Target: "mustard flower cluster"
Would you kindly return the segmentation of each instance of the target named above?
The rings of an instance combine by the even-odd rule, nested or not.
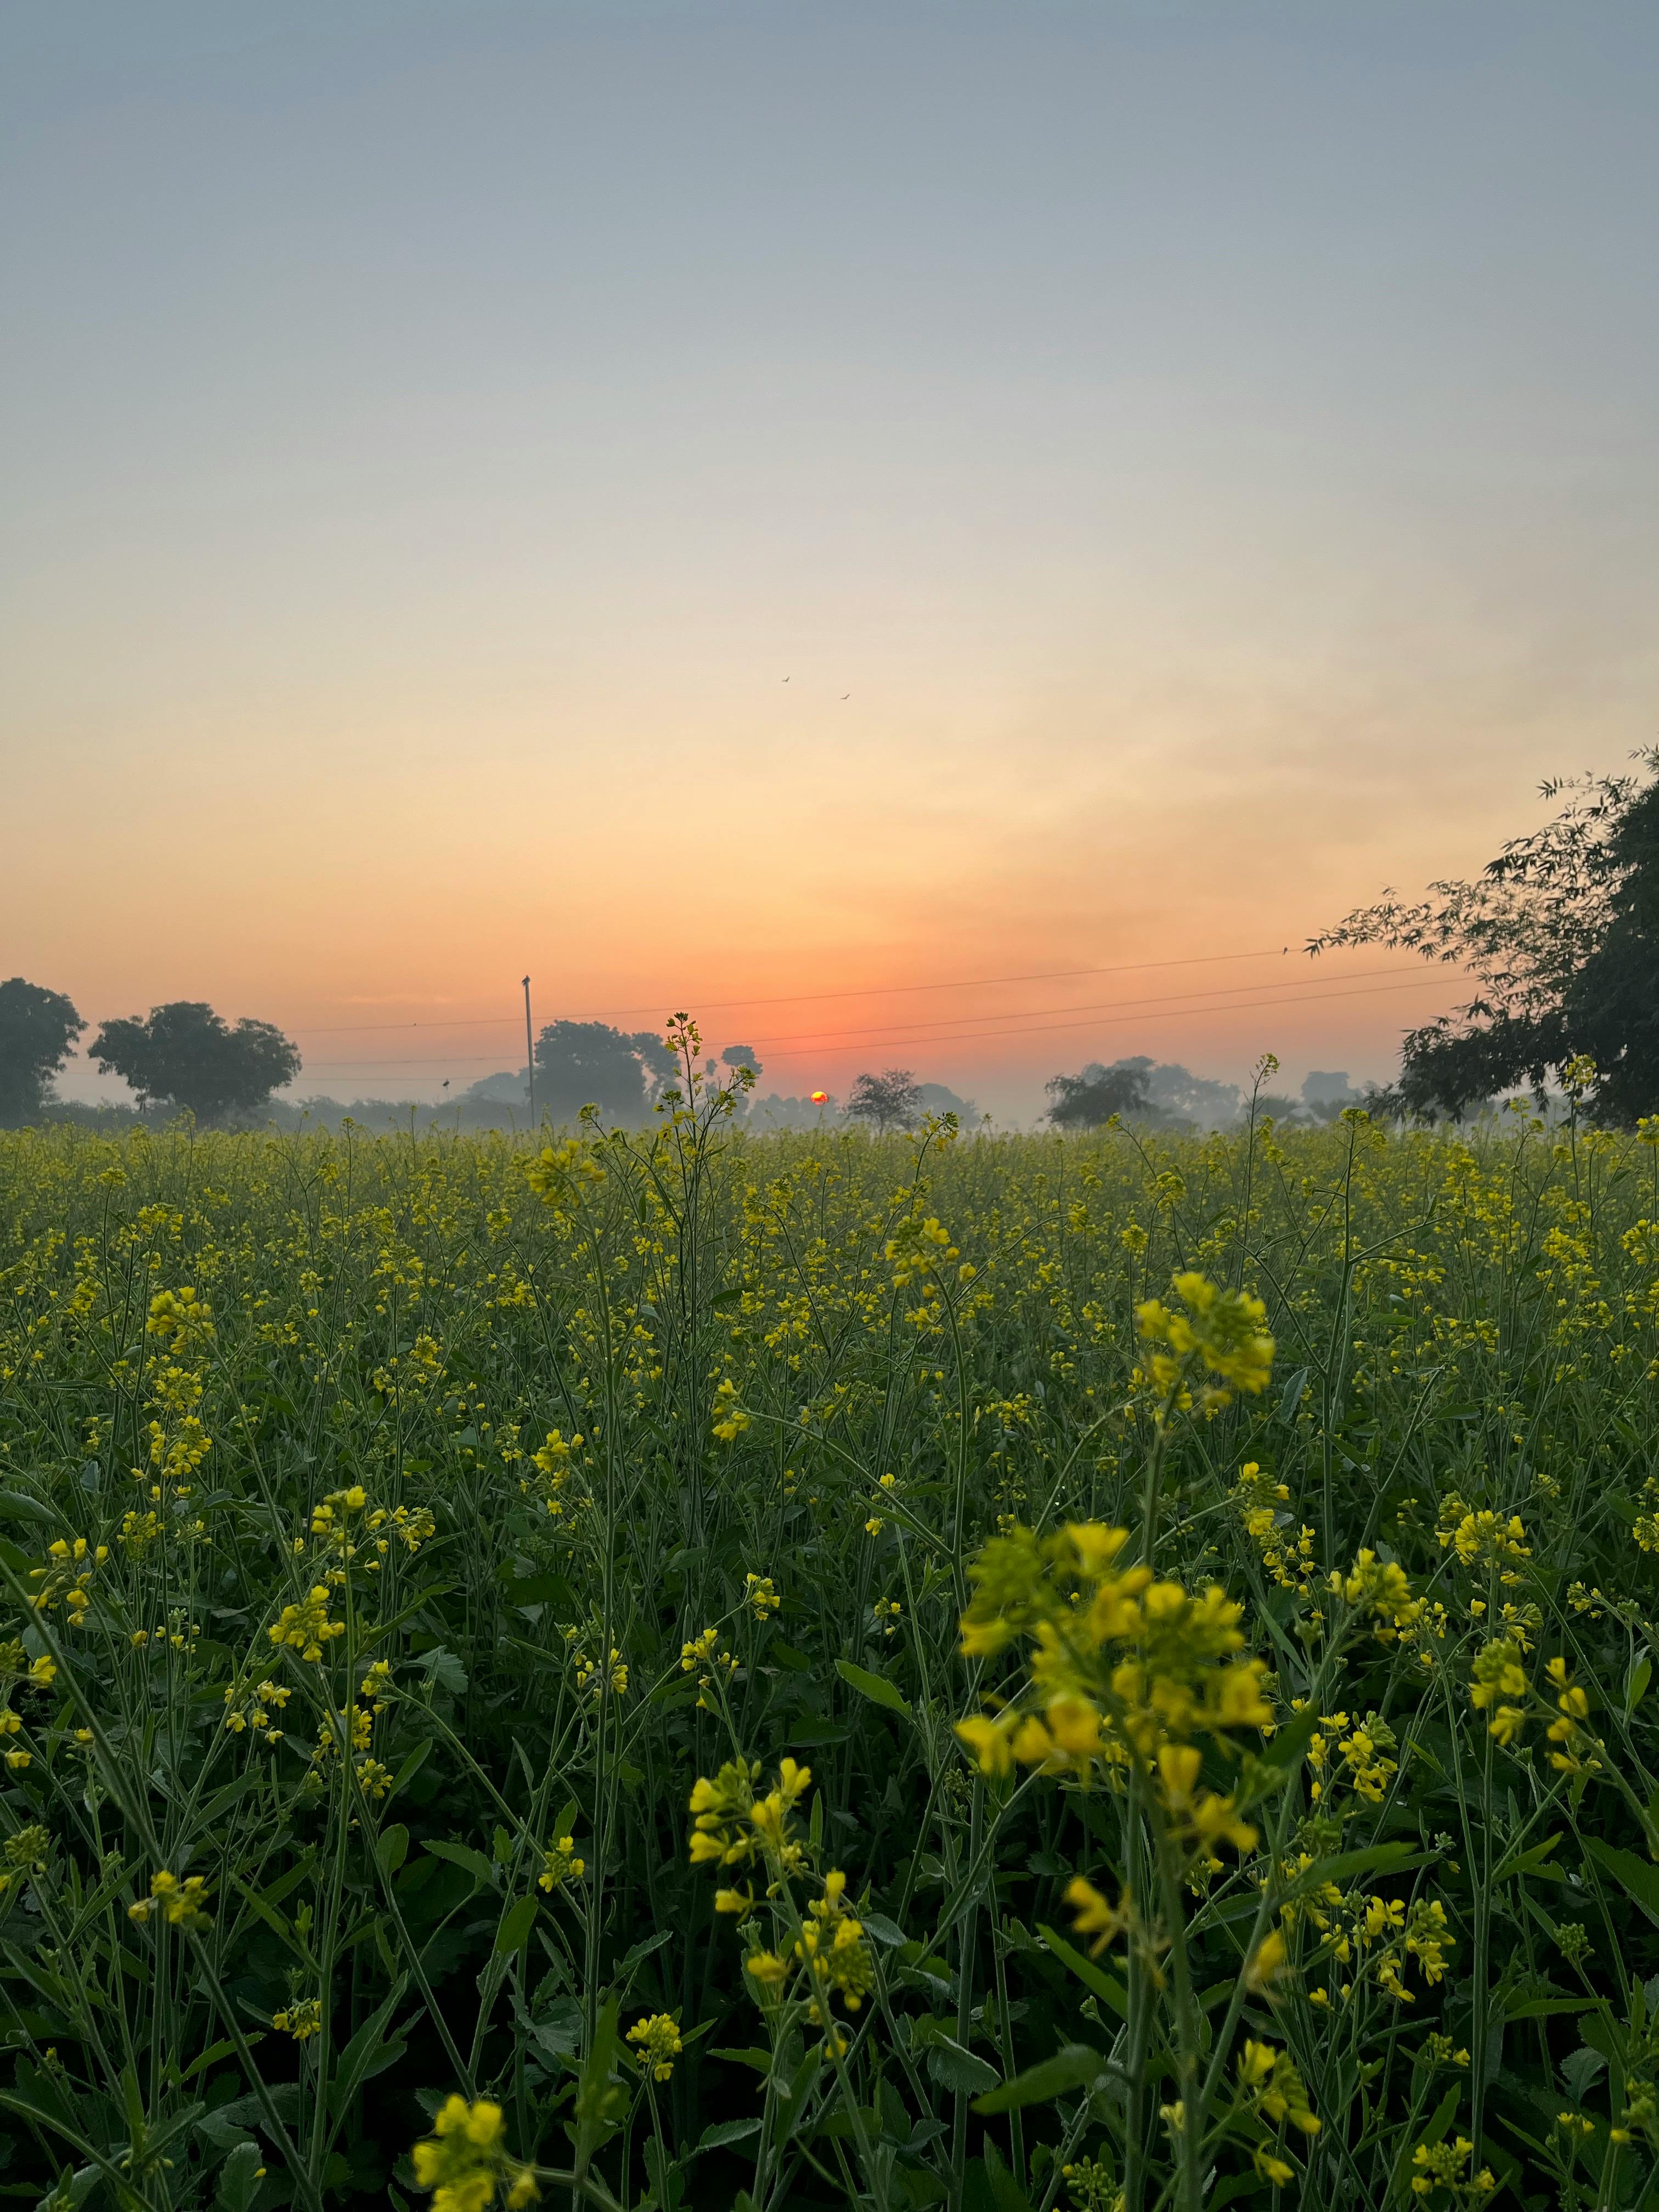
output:
[[[270,1626],[266,1632],[273,1646],[294,1650],[307,1662],[321,1662],[327,1644],[347,1632],[344,1621],[331,1621],[328,1613],[331,1594],[326,1584],[313,1585],[303,1604],[285,1606],[277,1622]]]
[[[672,2079],[674,2060],[681,2054],[683,2045],[677,2021],[672,2014],[659,2013],[641,2020],[627,2031],[626,2039],[636,2046],[636,2059],[641,2071],[660,2084]]]
[[[958,1722],[956,1731],[987,1775],[1006,1775],[1016,1763],[1081,1781],[1122,1781],[1133,1768],[1149,1781],[1169,1832],[1188,1856],[1210,1857],[1223,1842],[1243,1852],[1254,1847],[1256,1831],[1237,1815],[1233,1798],[1203,1786],[1200,1736],[1231,1752],[1236,1732],[1272,1727],[1263,1661],[1243,1657],[1242,1607],[1214,1585],[1195,1595],[1142,1563],[1120,1570],[1115,1564],[1129,1540],[1127,1530],[1087,1522],[1045,1538],[1025,1528],[992,1540],[970,1570],[975,1592],[962,1621],[962,1649],[966,1655],[993,1657],[1018,1642],[1026,1645],[1027,1683],[989,1714]]]
[[[321,2032],[322,2023],[322,2005],[319,1998],[312,1997],[294,2002],[272,2015],[271,2024],[274,2030],[289,2034],[295,2043],[302,2043]]]
[[[227,1687],[223,1697],[228,1708],[224,1726],[233,1733],[242,1734],[251,1726],[260,1740],[272,1746],[283,1741],[284,1730],[270,1725],[273,1707],[280,1717],[292,1694],[289,1688],[269,1680],[261,1680],[252,1693],[252,1704],[247,1703],[248,1694],[234,1683]]]
[[[750,1425],[750,1417],[740,1403],[736,1384],[727,1376],[716,1387],[712,1432],[716,1439],[729,1445]]]
[[[1136,1307],[1137,1328],[1145,1343],[1161,1347],[1150,1356],[1147,1371],[1153,1388],[1164,1398],[1177,1397],[1200,1368],[1218,1378],[1218,1384],[1205,1387],[1202,1403],[1213,1411],[1228,1404],[1233,1393],[1260,1394],[1269,1382],[1274,1354],[1274,1339],[1265,1330],[1266,1308],[1261,1300],[1246,1292],[1222,1288],[1195,1270],[1177,1273],[1171,1285],[1181,1307],[1174,1310],[1156,1298]]]
[[[30,1604],[36,1613],[49,1615],[61,1603],[68,1626],[80,1627],[92,1602],[90,1586],[95,1569],[106,1562],[109,1556],[107,1546],[90,1547],[85,1538],[78,1536],[70,1540],[59,1538],[48,1547],[46,1565],[30,1570],[30,1579],[40,1586],[30,1594]]]
[[[543,1870],[538,1877],[538,1886],[550,1894],[581,1878],[586,1873],[586,1861],[576,1853],[574,1836],[568,1834],[558,1838],[544,1850]]]
[[[172,1872],[163,1869],[152,1875],[149,1895],[128,1907],[128,1918],[141,1925],[158,1915],[169,1924],[198,1930],[210,1924],[210,1917],[204,1908],[207,1887],[204,1877],[191,1876],[182,1882]]]
[[[449,2098],[436,2115],[431,2136],[415,2144],[410,2156],[417,2185],[434,2193],[431,2212],[485,2212],[500,2192],[507,2206],[516,2209],[533,2202],[539,2195],[533,2170],[509,2158],[505,2148],[505,2119],[501,2106],[485,2099],[471,2103],[456,2094]]]
[[[1235,2066],[1242,2108],[1249,2114],[1276,2129],[1287,2124],[1310,2139],[1320,2132],[1322,2124],[1313,2112],[1306,2085],[1289,2051],[1247,2037]],[[1253,2164],[1260,2178],[1279,2188],[1295,2179],[1295,2169],[1266,2142],[1259,2140],[1253,2148]]]
[[[179,1352],[191,1346],[212,1343],[216,1333],[211,1307],[191,1286],[183,1286],[175,1292],[165,1289],[155,1294],[149,1304],[146,1325],[147,1333],[160,1339],[171,1352]]]
[[[1455,2200],[1478,2203],[1494,2192],[1498,2184],[1489,2168],[1482,2167],[1471,2175],[1467,2172],[1474,2147],[1469,2139],[1457,2135],[1449,2141],[1416,2146],[1413,2154],[1411,2190],[1417,2197],[1426,2197],[1437,2190],[1443,2190]]]
[[[1249,1462],[1242,1467],[1230,1499],[1271,1581],[1281,1588],[1291,1589],[1304,1596],[1310,1592],[1314,1571],[1314,1530],[1304,1524],[1294,1536],[1290,1533],[1293,1516],[1287,1510],[1290,1496],[1288,1486],[1266,1474],[1256,1462]]]
[[[324,1571],[325,1583],[335,1589],[344,1587],[348,1571],[366,1551],[363,1565],[368,1573],[378,1572],[395,1539],[411,1557],[435,1534],[436,1521],[430,1509],[401,1506],[392,1509],[373,1505],[363,1486],[358,1485],[330,1493],[313,1508],[309,1523],[310,1544],[336,1564]],[[296,1553],[305,1548],[303,1539],[295,1546]]]
[[[524,1172],[530,1189],[550,1208],[560,1213],[574,1211],[585,1194],[605,1180],[605,1172],[590,1147],[574,1137],[556,1146],[549,1146],[525,1163]]]
[[[763,2009],[771,2012],[790,2000],[793,1989],[800,1987],[803,2014],[808,2024],[821,2030],[837,2054],[844,2048],[830,2010],[830,1997],[839,1996],[848,2014],[856,2014],[875,1985],[875,1968],[861,1923],[847,1902],[845,1873],[833,1869],[824,1875],[822,1893],[810,1903],[797,1937],[782,1951],[756,1945],[744,1957],[744,1968]]]

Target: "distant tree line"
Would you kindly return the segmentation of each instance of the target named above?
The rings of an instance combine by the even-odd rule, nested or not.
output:
[[[189,1112],[207,1123],[252,1115],[298,1073],[302,1062],[297,1048],[273,1024],[245,1018],[231,1025],[204,1002],[179,1001],[154,1007],[147,1017],[132,1016],[104,1022],[94,1037],[88,1055],[97,1068],[126,1081],[139,1108]],[[12,1126],[38,1118],[53,1102],[52,1086],[87,1024],[68,996],[15,977],[0,984],[0,1121]]]
[[[1340,1073],[1310,1074],[1298,1099],[1256,1091],[1251,1107],[1278,1120],[1322,1121],[1362,1102],[1376,1113],[1461,1119],[1504,1092],[1527,1087],[1541,1099],[1551,1079],[1571,1091],[1601,1122],[1626,1127],[1659,1110],[1659,748],[1641,756],[1645,775],[1548,782],[1543,793],[1564,803],[1543,830],[1509,842],[1475,880],[1436,882],[1424,902],[1405,905],[1390,891],[1310,942],[1310,952],[1377,943],[1470,969],[1479,988],[1462,1011],[1407,1033],[1396,1084],[1357,1094]],[[142,1110],[189,1111],[205,1122],[248,1120],[265,1112],[302,1066],[298,1047],[272,1024],[245,1018],[229,1024],[205,1002],[176,1001],[101,1024],[88,1050],[94,1066],[125,1081]],[[536,1115],[564,1122],[592,1104],[606,1121],[632,1122],[646,1114],[676,1078],[675,1059],[659,1035],[561,1018],[542,1029],[532,1057]],[[1055,1076],[1048,1085],[1048,1118],[1058,1129],[1097,1127],[1113,1119],[1213,1127],[1236,1122],[1245,1105],[1237,1087],[1195,1076],[1183,1066],[1138,1056]],[[87,1026],[69,997],[16,976],[0,985],[0,1124],[27,1122],[54,1106],[52,1086]],[[930,1110],[973,1118],[970,1104],[904,1068],[860,1073],[846,1098],[845,1116],[881,1133],[911,1127]],[[514,1091],[530,1106],[527,1073],[489,1078],[453,1101],[457,1121],[499,1106],[514,1113]],[[752,1118],[786,1127],[831,1115],[832,1101],[761,1099]],[[703,1073],[762,1068],[750,1049],[732,1045]]]
[[[503,1071],[426,1106],[380,1098],[278,1100],[303,1066],[299,1048],[273,1024],[246,1018],[231,1024],[204,1002],[177,1001],[101,1024],[88,1054],[99,1071],[121,1078],[134,1097],[131,1108],[70,1109],[56,1099],[53,1085],[88,1026],[68,996],[16,977],[0,984],[0,1126],[19,1126],[50,1114],[75,1117],[189,1112],[204,1124],[232,1124],[273,1118],[283,1123],[336,1123],[346,1116],[374,1125],[398,1121],[410,1113],[456,1127],[518,1126],[529,1119],[530,1071]],[[557,1019],[544,1026],[535,1041],[532,1066],[536,1118],[566,1123],[592,1106],[605,1122],[632,1124],[648,1113],[682,1071],[663,1037],[654,1031],[625,1032],[600,1022]],[[926,1110],[974,1110],[943,1086],[920,1083],[906,1070],[858,1079],[847,1113],[880,1129],[910,1126]],[[752,1103],[748,1117],[760,1126],[798,1126],[840,1118],[827,1093],[811,1100],[774,1096]],[[763,1068],[753,1048],[736,1043],[703,1063],[703,1079],[730,1081],[747,1070],[746,1091]]]
[[[1110,1064],[1091,1063],[1077,1075],[1058,1074],[1047,1085],[1048,1119],[1058,1128],[1095,1128],[1116,1119],[1163,1127],[1226,1128],[1238,1123],[1251,1109],[1258,1117],[1312,1125],[1334,1119],[1346,1107],[1387,1100],[1374,1087],[1363,1092],[1351,1086],[1346,1071],[1310,1073],[1297,1097],[1258,1088],[1248,1103],[1239,1086],[1200,1077],[1177,1063],[1158,1063],[1145,1056],[1125,1058]]]

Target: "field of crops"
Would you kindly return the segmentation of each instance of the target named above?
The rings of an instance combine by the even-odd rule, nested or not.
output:
[[[1517,1117],[1472,1138],[1338,1126],[1202,1139],[746,1136],[715,1092],[684,1100],[648,1134],[547,1140],[24,1132],[0,1137],[0,2194],[50,2206],[516,2205],[1079,2207],[1643,2205],[1659,2199],[1659,1696],[1650,1696],[1659,1563],[1659,1152],[1646,1141]]]

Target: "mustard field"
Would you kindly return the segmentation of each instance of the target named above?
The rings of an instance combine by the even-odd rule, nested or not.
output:
[[[22,1132],[0,1135],[0,2195],[51,2208],[555,2205],[1194,2212],[1225,2205],[1646,2207],[1659,2196],[1659,1699],[1651,1694],[1659,1555],[1659,1148],[1516,1114],[1473,1135],[1384,1131],[1354,1112],[1327,1129],[1197,1137],[746,1134],[731,1096],[689,1083],[647,1133],[493,1138]]]

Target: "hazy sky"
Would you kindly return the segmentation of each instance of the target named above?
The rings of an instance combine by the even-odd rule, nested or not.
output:
[[[1236,1077],[1255,1055],[1385,1075],[1401,1027],[1453,1002],[1449,980],[1374,954],[1316,969],[1278,953],[1383,886],[1473,870],[1539,813],[1540,775],[1617,764],[1658,732],[1659,8],[1498,0],[1187,5],[559,0],[14,0],[0,13],[1,557],[0,968],[69,991],[93,1019],[185,995],[283,1022],[306,1048],[301,1091],[422,1092],[508,1065],[526,967],[541,1017],[766,1000],[708,1016],[712,1042],[751,1042],[786,1091],[898,1059],[1006,1111],[1032,1113],[1054,1070],[1140,1050]],[[1259,952],[1273,957],[842,1001],[807,994]],[[348,1026],[501,1019],[500,1030]]]

